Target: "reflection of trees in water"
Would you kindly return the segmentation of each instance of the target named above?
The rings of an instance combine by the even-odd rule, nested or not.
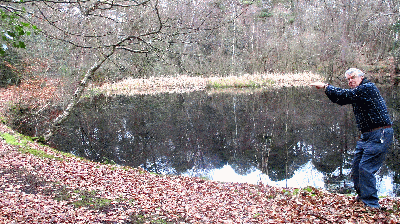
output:
[[[394,138],[394,142],[393,146],[389,151],[387,155],[386,163],[387,167],[391,170],[393,177],[394,188],[394,192],[396,195],[400,195],[400,102],[399,87],[392,87],[393,89],[389,93],[387,98],[387,102],[390,112],[394,118],[393,120]]]
[[[97,97],[81,103],[80,107],[65,125],[62,132],[54,140],[61,149],[97,161],[112,160],[120,164],[136,167],[140,166],[155,172],[169,172],[180,174],[192,169],[198,170],[220,168],[227,164],[231,165],[238,174],[247,174],[257,167],[265,173],[273,180],[281,180],[292,177],[295,171],[311,159],[316,168],[327,176],[327,182],[337,180],[338,176],[331,176],[332,172],[339,170],[339,177],[351,162],[351,153],[358,135],[350,106],[340,106],[330,103],[323,93],[306,88],[287,88],[279,90],[240,94],[217,93],[211,94],[200,92],[177,94],[143,95],[129,98],[121,97],[113,98]],[[399,161],[390,158],[399,158],[397,154],[388,159],[388,166],[398,177]],[[395,137],[399,140],[399,132],[397,127]],[[395,150],[391,154],[399,152]]]

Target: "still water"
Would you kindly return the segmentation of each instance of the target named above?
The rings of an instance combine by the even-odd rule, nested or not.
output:
[[[141,167],[154,173],[203,177],[211,180],[222,181],[254,183],[262,182],[269,185],[287,187],[300,187],[313,186],[334,192],[347,193],[351,191],[350,171],[353,150],[359,134],[354,121],[351,106],[341,106],[331,103],[322,91],[309,88],[297,88],[292,87],[269,91],[216,92],[204,91],[188,93],[170,93],[154,95],[142,95],[127,97],[108,97],[100,96],[81,102],[79,107],[65,124],[59,134],[53,139],[54,147],[95,161],[110,162],[135,167]],[[397,89],[381,89],[382,94],[387,101],[390,113],[394,122],[395,136],[394,146],[388,154],[386,162],[378,174],[379,195],[400,196],[399,132],[400,108],[399,95]]]

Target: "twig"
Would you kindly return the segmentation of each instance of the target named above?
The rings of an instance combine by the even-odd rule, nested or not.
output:
[[[311,213],[307,213],[307,215],[310,215],[315,216],[315,217],[328,222],[330,223],[334,223],[333,222],[324,217],[317,214]]]

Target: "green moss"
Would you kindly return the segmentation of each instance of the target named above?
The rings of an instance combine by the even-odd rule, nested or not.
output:
[[[8,133],[0,133],[0,136],[5,140],[7,144],[14,145],[20,145],[20,144],[14,136]]]
[[[258,13],[258,17],[264,19],[270,17],[274,16],[273,15],[268,8],[263,8],[259,14]]]
[[[56,159],[60,160],[60,158],[58,158],[52,155],[50,155],[43,151],[34,149],[28,147],[26,148],[21,148],[20,151],[24,153],[28,153],[40,158],[43,158]]]
[[[104,198],[101,198],[97,197],[90,192],[87,192],[90,194],[82,194],[80,195],[81,199],[74,202],[73,205],[76,207],[88,207],[95,210],[103,208],[110,205],[112,201],[112,200]]]
[[[154,172],[149,172],[149,174],[152,174],[158,176],[163,176],[161,174]]]
[[[110,199],[103,198],[98,196],[98,192],[96,191],[81,190],[77,189],[73,190],[69,190],[65,187],[62,187],[56,194],[54,198],[55,200],[60,201],[71,201],[71,204],[75,206],[76,207],[87,207],[91,209],[98,210],[104,209],[105,208],[111,205],[112,200]],[[72,200],[72,199],[76,199],[77,200]]]
[[[311,186],[307,186],[307,187],[301,189],[305,192],[306,192],[312,196],[317,196],[317,189],[315,189],[315,188]]]
[[[156,223],[167,224],[167,221],[163,220],[164,219],[160,219],[158,220],[154,220],[150,222],[152,223]]]
[[[7,118],[5,117],[0,117],[0,122],[4,124],[8,123],[7,122]]]
[[[67,201],[71,199],[72,198],[72,194],[65,188],[67,187],[64,187],[60,188],[60,189],[56,191],[55,195],[54,200],[59,201]]]
[[[62,160],[62,158],[56,157],[41,150],[31,148],[28,145],[29,142],[33,142],[33,138],[19,134],[12,135],[8,133],[0,133],[0,136],[5,140],[7,144],[12,145],[19,146],[19,151],[23,153],[28,153],[40,158],[47,158],[51,159]]]
[[[200,176],[199,178],[203,180],[209,181],[210,179],[211,181],[210,177],[206,176]]]
[[[116,162],[112,160],[110,160],[106,157],[103,157],[102,159],[102,163],[106,165],[116,165]]]
[[[388,211],[392,213],[396,213],[400,212],[400,202],[398,201],[394,201],[393,209]]]
[[[306,187],[302,189],[310,193],[313,191],[313,188],[309,186]]]
[[[271,17],[274,15],[272,13],[263,11],[257,16],[260,18],[266,18]]]
[[[243,3],[242,4],[246,6],[252,5],[254,2],[254,1],[245,0],[241,2]]]
[[[136,214],[131,216],[130,216],[132,223],[140,224],[149,223],[153,223],[158,224],[156,223],[165,224],[172,224],[176,222],[169,222],[163,219],[164,218],[159,218],[159,216],[144,215],[140,214]]]

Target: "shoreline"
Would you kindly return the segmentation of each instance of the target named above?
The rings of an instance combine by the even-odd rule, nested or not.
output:
[[[210,89],[264,89],[279,88],[291,86],[308,86],[309,83],[323,80],[322,76],[309,72],[307,73],[285,74],[271,73],[267,74],[251,75],[246,74],[241,76],[213,77],[194,77],[183,75],[172,77],[162,76],[164,77],[136,78],[127,78],[115,83],[105,83],[99,86],[93,85],[89,86],[88,90],[91,91],[103,93],[107,95],[127,95],[146,94],[169,93],[180,93],[205,90]]]
[[[52,149],[32,141],[8,128],[4,124],[0,124],[0,198],[0,222],[5,223],[116,223],[266,223],[274,222],[297,223],[351,223],[361,221],[367,223],[399,223],[400,215],[398,198],[385,197],[380,200],[380,204],[388,209],[387,211],[373,210],[353,201],[355,196],[327,192],[313,187],[299,188],[286,188],[257,184],[212,181],[194,177],[166,175],[157,175],[140,169],[94,162]]]

